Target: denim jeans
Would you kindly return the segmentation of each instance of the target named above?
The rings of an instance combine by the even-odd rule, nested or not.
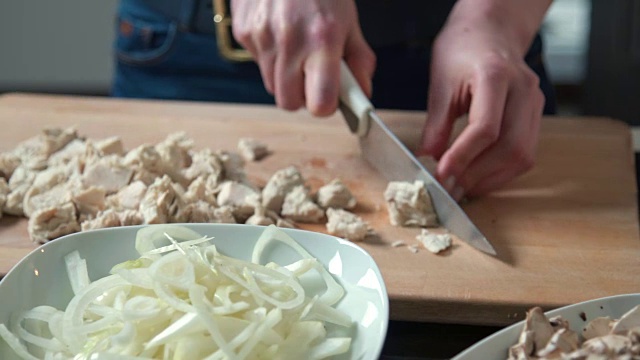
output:
[[[225,102],[274,104],[274,99],[264,88],[257,65],[251,62],[237,63],[227,61],[218,54],[215,36],[186,30],[176,19],[149,8],[142,0],[121,0],[118,12],[116,41],[115,45],[116,63],[112,92],[112,96],[121,97],[190,100]],[[407,45],[403,44],[374,47],[378,62],[373,81],[373,103],[377,108],[414,110],[425,110],[429,79],[430,43],[419,45]],[[542,59],[542,40],[537,35],[525,60],[540,78],[540,85],[546,97],[545,114],[555,113],[555,99],[553,89],[546,73]]]

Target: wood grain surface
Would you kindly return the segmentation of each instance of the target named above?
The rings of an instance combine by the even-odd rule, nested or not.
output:
[[[599,297],[640,291],[640,245],[634,162],[629,128],[625,123],[601,118],[544,118],[536,166],[533,170],[495,193],[466,203],[463,208],[498,251],[496,257],[486,255],[457,240],[451,249],[438,256],[423,249],[415,255],[403,247],[393,248],[389,244],[399,239],[412,245],[419,230],[393,227],[389,224],[382,194],[387,182],[360,158],[357,143],[338,114],[326,119],[316,119],[305,112],[287,113],[272,107],[188,102],[146,101],[11,94],[0,97],[0,151],[10,150],[19,142],[38,133],[43,127],[76,126],[80,133],[92,139],[119,135],[128,150],[142,143],[156,143],[172,132],[185,131],[200,148],[235,150],[239,137],[254,137],[268,144],[274,153],[262,161],[246,165],[250,178],[261,185],[277,170],[292,164],[297,166],[314,189],[338,176],[350,187],[359,201],[356,212],[364,217],[379,234],[379,238],[359,244],[373,256],[380,267],[390,296],[391,319],[466,324],[505,325],[522,319],[526,309],[536,305],[548,309]],[[35,247],[28,238],[25,219],[6,216],[0,220],[0,274],[4,274]],[[425,113],[392,111],[380,111],[381,116],[410,148],[417,144]],[[324,226],[304,226],[313,231],[325,231]]]

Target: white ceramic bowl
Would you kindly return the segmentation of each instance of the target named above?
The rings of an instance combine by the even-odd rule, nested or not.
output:
[[[39,305],[49,305],[63,310],[72,297],[72,291],[68,279],[63,257],[74,250],[78,250],[81,257],[86,259],[91,281],[107,275],[112,266],[121,262],[139,257],[134,247],[136,233],[142,226],[103,229],[68,235],[48,243],[35,250],[18,263],[0,282],[0,323],[8,323],[12,313],[27,310]],[[380,355],[388,327],[389,306],[387,292],[377,265],[368,253],[358,246],[348,241],[324,234],[292,229],[283,229],[316,258],[345,286],[346,294],[336,307],[350,315],[357,326],[350,353],[337,358],[362,360],[377,359]],[[201,234],[215,237],[213,242],[222,254],[250,261],[252,248],[264,228],[259,226],[228,224],[182,224]],[[280,264],[288,264],[298,259],[294,252],[284,246],[277,245],[262,257],[262,261],[274,261]],[[5,342],[0,338],[0,359],[7,360],[16,358]]]
[[[570,322],[570,328],[575,331],[579,331],[590,321],[597,317],[608,316],[614,319],[618,319],[625,313],[640,304],[640,294],[627,294],[597,299],[571,305],[553,310],[546,313],[547,317],[551,317],[559,315]],[[475,360],[482,359],[491,360],[495,359],[503,360],[508,358],[508,349],[516,343],[524,325],[524,320],[511,326],[499,331],[477,343],[456,356],[451,360]]]

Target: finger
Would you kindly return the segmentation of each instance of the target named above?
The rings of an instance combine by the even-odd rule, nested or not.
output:
[[[454,122],[457,115],[452,107],[452,95],[449,87],[437,77],[434,77],[430,86],[428,98],[428,109],[427,118],[423,127],[420,146],[419,145],[418,155],[429,155],[439,160],[445,151],[446,151]]]
[[[535,96],[538,97],[537,102],[534,106],[534,109],[525,141],[529,141],[524,146],[529,149],[528,152],[529,155],[524,158],[524,161],[516,156],[516,167],[507,163],[502,169],[488,176],[483,177],[467,192],[471,196],[480,196],[503,186],[514,178],[528,171],[534,164],[535,155],[537,147],[539,135],[539,131],[544,104],[544,97],[541,93]]]
[[[319,50],[312,53],[307,59],[304,65],[306,106],[311,113],[317,116],[328,116],[335,112],[338,103],[341,55],[336,51]]]
[[[503,185],[515,177],[525,172],[533,166],[541,115],[539,94],[521,91],[510,96],[505,111],[505,118],[503,122],[503,131],[498,142],[479,157],[467,170],[460,180],[461,185],[469,196],[478,196],[495,189]]]
[[[355,78],[367,96],[371,97],[373,92],[372,85],[372,80],[376,66],[376,58],[375,54],[366,41],[363,36],[359,26],[353,26],[351,31],[347,37],[344,52],[344,58]]]
[[[301,108],[304,104],[304,76],[302,66],[303,48],[293,28],[285,27],[275,34],[275,39],[277,46],[273,75],[274,92],[277,106],[287,110],[293,111]]]
[[[507,100],[508,84],[505,75],[500,72],[479,77],[475,87],[472,91],[471,105],[469,111],[469,123],[441,158],[437,168],[438,177],[446,182],[450,179],[459,179],[474,159],[480,154],[497,141],[500,135],[505,105]]]
[[[276,55],[274,45],[275,42],[271,31],[267,26],[265,29],[259,28],[254,32],[252,45],[255,44],[252,54],[258,63],[265,88],[270,94],[274,94],[275,85],[274,84]]]

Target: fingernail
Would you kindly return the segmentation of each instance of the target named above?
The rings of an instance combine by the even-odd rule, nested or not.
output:
[[[445,189],[448,192],[452,192],[452,191],[454,188],[456,181],[456,180],[455,176],[451,175],[445,180],[443,185]]]
[[[465,191],[463,190],[465,189],[460,186],[456,186],[454,190],[453,190],[451,194],[453,198],[457,201],[459,201],[463,198]]]

